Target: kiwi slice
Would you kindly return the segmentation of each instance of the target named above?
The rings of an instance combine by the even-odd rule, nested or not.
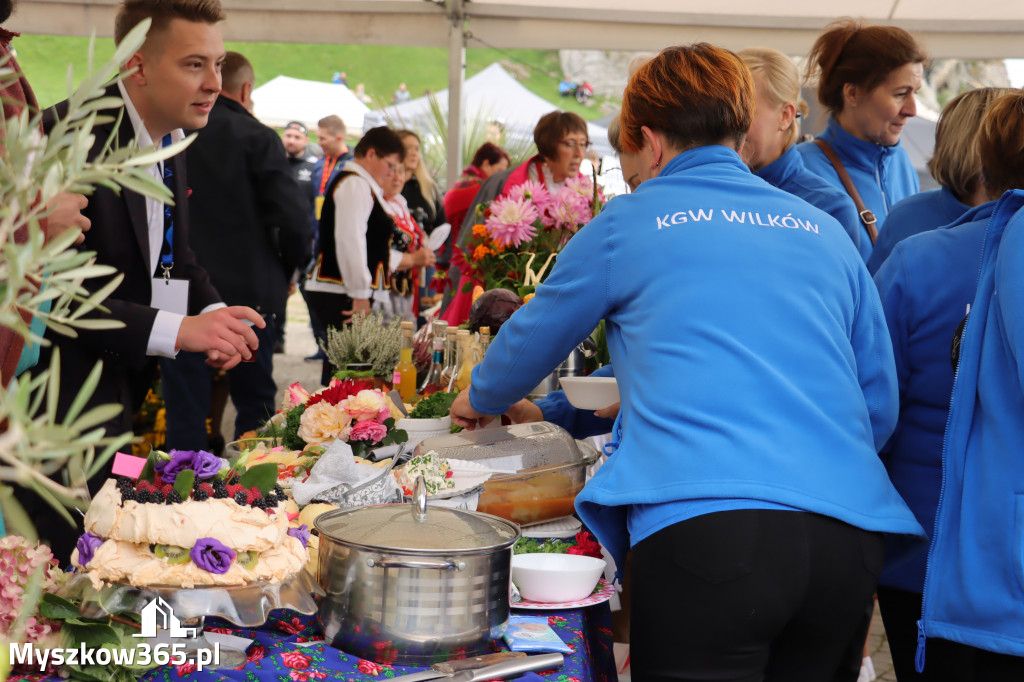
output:
[[[250,570],[254,569],[257,563],[259,553],[255,550],[250,550],[246,551],[241,551],[236,554],[236,561],[243,567]]]
[[[182,547],[162,544],[152,545],[153,553],[159,558],[163,558],[167,559],[169,565],[179,565],[184,564],[190,561],[190,553],[188,549]]]

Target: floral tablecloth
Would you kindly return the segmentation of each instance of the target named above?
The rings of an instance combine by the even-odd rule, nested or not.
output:
[[[321,639],[322,633],[314,617],[300,615],[290,611],[278,611],[259,629],[242,628],[214,619],[208,619],[206,629],[255,640],[248,650],[248,663],[238,670],[208,669],[198,672],[190,666],[169,666],[152,671],[143,678],[143,682],[314,682],[318,680],[360,682],[389,679],[422,669],[396,665],[382,665],[342,652],[323,643],[305,644]],[[617,678],[612,650],[611,616],[608,603],[583,608],[560,611],[530,612],[531,615],[547,615],[550,625],[573,650],[573,654],[567,655],[565,665],[557,670],[540,672],[541,678],[555,682],[615,682]]]

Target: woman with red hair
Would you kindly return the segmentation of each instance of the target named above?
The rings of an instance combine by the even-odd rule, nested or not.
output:
[[[625,91],[620,122],[620,145],[635,161],[641,183],[632,194],[618,197],[568,243],[536,296],[505,323],[451,408],[454,423],[474,429],[527,395],[603,318],[621,399],[608,459],[576,498],[576,510],[621,567],[632,550],[631,663],[635,679],[795,682],[855,682],[883,555],[883,532],[923,537],[921,527],[895,491],[876,452],[894,428],[898,408],[892,350],[876,287],[842,226],[826,213],[752,175],[737,153],[751,124],[755,97],[750,72],[733,52],[706,44],[667,48],[633,74]]]

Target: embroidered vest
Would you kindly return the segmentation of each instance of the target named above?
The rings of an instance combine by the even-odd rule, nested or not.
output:
[[[367,266],[371,275],[371,290],[389,289],[391,282],[389,262],[391,241],[395,227],[394,221],[385,211],[375,195],[373,195],[373,207],[367,221],[366,238]],[[344,285],[336,255],[335,212],[339,207],[335,206],[333,195],[338,185],[357,174],[353,171],[344,170],[339,172],[326,191],[320,219],[320,238],[315,271],[317,280]]]

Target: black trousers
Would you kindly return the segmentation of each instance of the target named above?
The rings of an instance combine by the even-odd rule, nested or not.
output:
[[[716,680],[735,682],[856,682],[873,607],[873,595],[883,563],[883,537],[822,515],[778,510],[735,510],[704,515],[670,526],[641,541],[632,550],[631,667],[634,679],[646,682]]]
[[[947,640],[929,637],[926,642],[924,671],[917,674],[915,667],[917,643],[917,623],[922,613],[922,594],[885,586],[878,586],[878,600],[897,679],[901,682],[1019,682],[1024,679],[1024,658],[995,653]]]
[[[311,311],[314,311],[324,331],[324,338],[326,344],[326,333],[329,328],[340,328],[349,323],[351,318],[342,313],[353,309],[353,300],[345,294],[335,294],[317,291],[311,291],[307,289],[305,293],[307,304]],[[326,386],[335,370],[340,368],[333,368],[326,359],[323,364],[321,383]]]

